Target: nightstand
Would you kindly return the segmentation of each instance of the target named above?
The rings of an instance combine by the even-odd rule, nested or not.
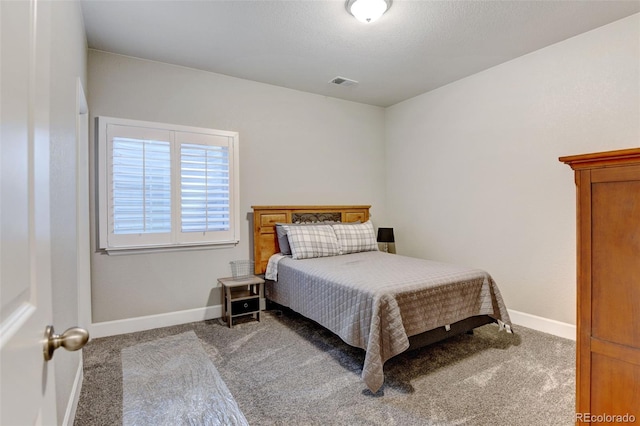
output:
[[[219,278],[218,281],[222,286],[224,311],[223,316],[229,327],[233,327],[233,318],[239,316],[252,314],[251,315],[260,322],[260,299],[264,297],[264,280],[258,276],[250,275],[248,276]]]

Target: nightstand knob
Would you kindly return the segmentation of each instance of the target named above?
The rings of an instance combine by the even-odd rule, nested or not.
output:
[[[244,304],[244,308],[248,308],[249,306],[249,305],[246,301]]]

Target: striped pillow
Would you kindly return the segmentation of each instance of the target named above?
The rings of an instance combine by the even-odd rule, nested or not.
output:
[[[369,251],[378,251],[378,245],[373,225],[370,220],[364,223],[354,224],[340,224],[332,225],[340,245],[340,253],[345,254]]]
[[[333,229],[330,225],[321,225],[299,226],[282,225],[286,232],[293,259],[302,259],[340,255],[340,247],[335,233]]]

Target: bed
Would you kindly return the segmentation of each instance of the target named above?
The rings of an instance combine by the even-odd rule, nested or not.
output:
[[[257,274],[266,274],[266,299],[289,308],[327,328],[348,344],[366,350],[361,377],[371,392],[376,393],[384,383],[383,365],[390,358],[412,348],[426,345],[491,322],[497,322],[501,330],[511,331],[511,322],[498,288],[491,276],[484,270],[379,252],[369,215],[369,206],[254,206],[254,267]],[[278,237],[278,231],[287,232],[286,238]],[[283,250],[287,240],[292,246]]]

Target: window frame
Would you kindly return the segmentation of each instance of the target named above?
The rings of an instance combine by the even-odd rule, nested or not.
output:
[[[116,254],[137,251],[151,251],[194,248],[203,248],[209,246],[233,246],[239,242],[240,228],[239,187],[239,136],[238,132],[119,118],[100,116],[96,118],[97,149],[97,199],[98,249],[103,250],[110,254]],[[163,233],[115,234],[112,229],[113,205],[112,200],[113,190],[111,186],[112,160],[111,153],[113,136],[121,136],[125,130],[130,130],[129,136],[147,134],[164,135],[160,140],[168,139],[170,144],[171,178],[171,232]],[[181,153],[180,148],[183,143],[228,147],[229,167],[229,231],[189,232],[181,232],[182,209],[181,198]],[[190,135],[201,142],[184,140]],[[207,140],[212,143],[201,143]]]

